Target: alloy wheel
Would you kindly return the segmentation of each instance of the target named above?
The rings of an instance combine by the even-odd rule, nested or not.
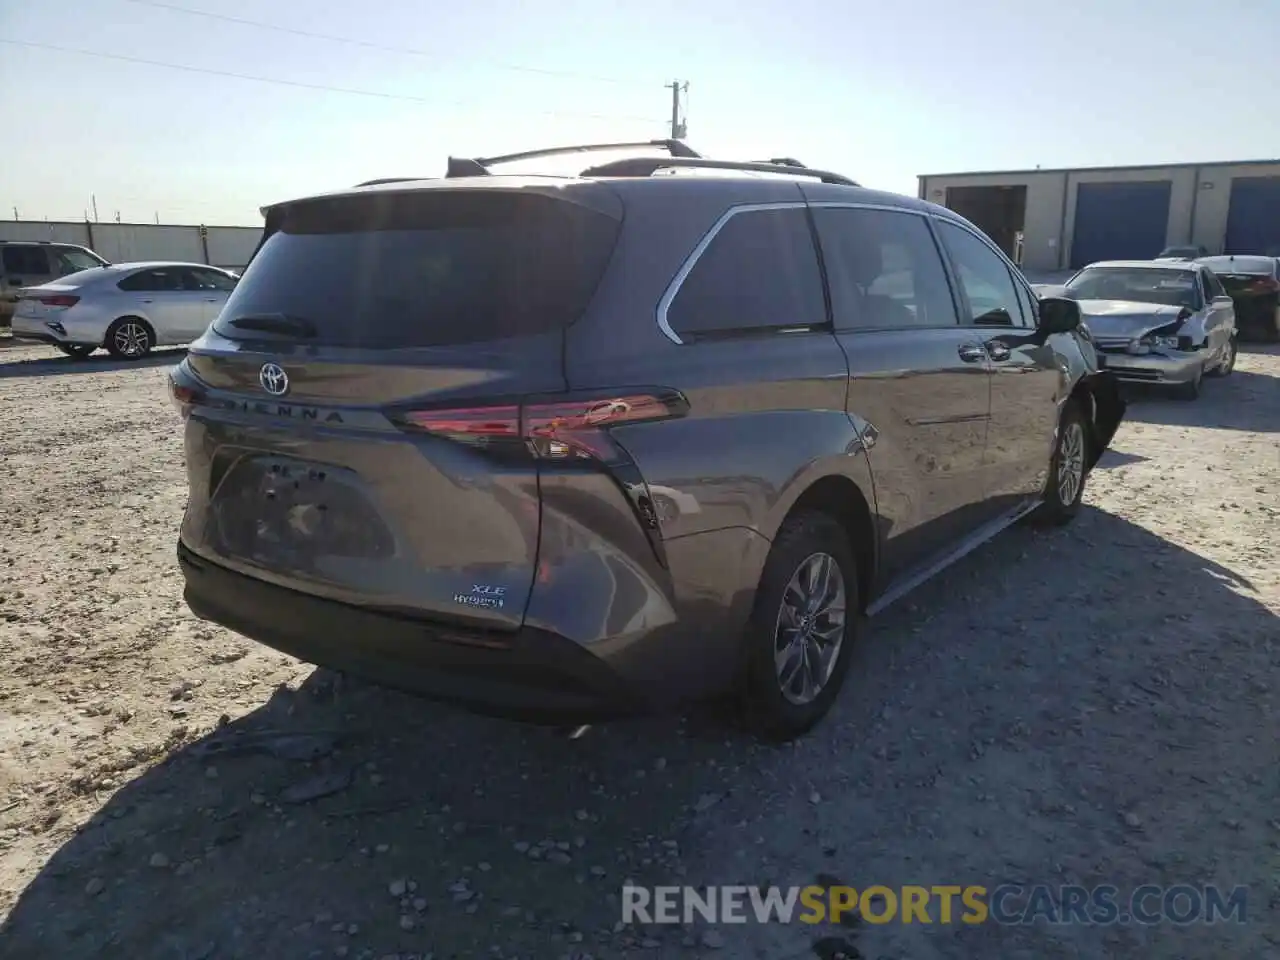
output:
[[[774,655],[777,679],[783,696],[791,703],[803,706],[817,698],[829,682],[844,640],[846,623],[846,593],[844,575],[837,561],[830,554],[819,552],[811,555],[799,564],[785,588],[775,626]]]
[[[129,357],[139,357],[145,354],[150,346],[149,332],[143,324],[135,321],[127,321],[118,327],[114,335],[114,342],[119,352],[123,355]]]
[[[1074,503],[1083,483],[1085,448],[1083,428],[1079,422],[1073,420],[1065,425],[1060,442],[1058,470],[1058,491],[1059,499],[1064,506]]]

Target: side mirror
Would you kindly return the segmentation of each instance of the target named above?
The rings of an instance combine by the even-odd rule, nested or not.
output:
[[[1049,297],[1039,300],[1040,313],[1038,330],[1047,334],[1066,333],[1078,329],[1081,324],[1081,316],[1078,303],[1071,299],[1056,297]]]

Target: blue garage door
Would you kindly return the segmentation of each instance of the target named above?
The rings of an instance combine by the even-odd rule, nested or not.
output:
[[[1070,266],[1077,268],[1096,261],[1112,259],[1153,259],[1165,247],[1172,181],[1110,183],[1082,183],[1078,187]]]
[[[1224,253],[1232,254],[1256,254],[1268,256],[1280,256],[1280,177],[1233,178]]]

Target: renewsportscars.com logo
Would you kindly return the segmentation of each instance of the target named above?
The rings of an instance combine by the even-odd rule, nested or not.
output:
[[[1228,891],[1215,887],[1141,885],[1126,894],[1113,884],[1094,887],[1004,884],[991,888],[979,885],[889,886],[875,885],[860,889],[848,886],[717,886],[701,888],[674,886],[643,887],[627,885],[622,888],[622,922],[631,924],[752,923],[837,923],[855,916],[871,924],[982,924],[992,922],[1003,925],[1043,923],[1099,925],[1136,923],[1140,924],[1245,923],[1248,888],[1238,886]]]

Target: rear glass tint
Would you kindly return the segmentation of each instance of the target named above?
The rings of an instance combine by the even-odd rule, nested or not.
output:
[[[557,330],[574,321],[584,311],[610,258],[620,225],[616,218],[571,202],[530,192],[439,190],[412,194],[389,192],[304,202],[287,207],[237,284],[214,326],[218,333],[236,339],[262,337],[262,332],[236,328],[236,318],[280,314],[303,321],[307,343],[350,347],[395,348],[449,345],[531,335]]]

